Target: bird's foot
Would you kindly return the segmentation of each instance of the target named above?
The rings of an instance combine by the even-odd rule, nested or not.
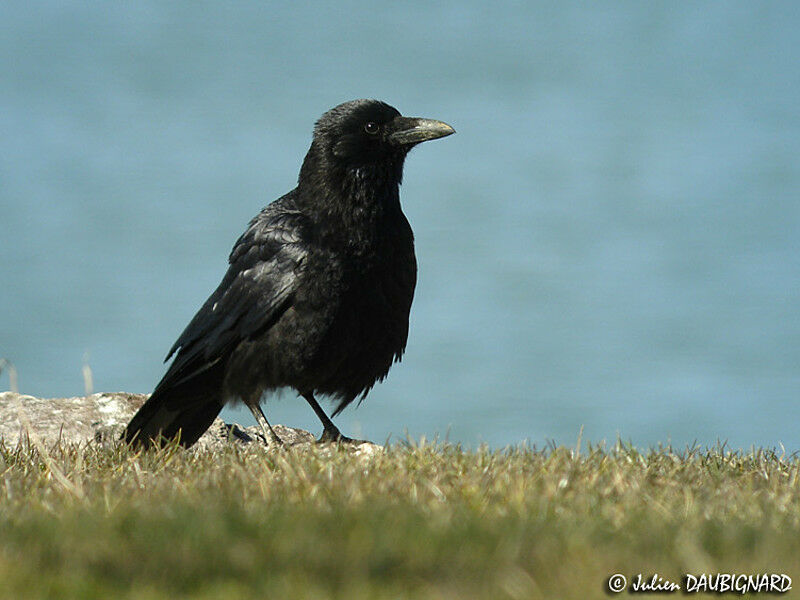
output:
[[[277,434],[272,427],[267,428],[263,428],[261,429],[259,437],[261,437],[265,445],[269,448],[283,448],[287,445],[283,441]]]
[[[248,404],[248,405],[258,424],[264,441],[268,447],[275,447],[282,448],[286,446],[274,430],[266,418],[258,403]]]
[[[337,428],[333,427],[331,428],[326,428],[323,432],[321,436],[316,442],[318,444],[324,444],[333,443],[357,445],[365,443],[365,440],[354,439],[343,435],[341,433]]]
[[[269,447],[285,448],[287,446],[280,437],[276,435],[265,441]]]

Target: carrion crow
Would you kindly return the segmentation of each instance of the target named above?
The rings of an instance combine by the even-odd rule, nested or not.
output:
[[[415,144],[453,134],[455,129],[440,121],[402,116],[395,108],[377,100],[354,100],[332,108],[319,119],[295,189],[262,209],[233,247],[224,279],[181,334],[166,358],[175,357],[158,386],[126,427],[124,440],[146,446],[177,437],[183,446],[190,447],[205,432],[227,402],[243,401],[250,409],[270,442],[280,442],[259,406],[265,392],[291,386],[310,404],[324,426],[320,441],[347,441],[316,401],[317,394],[335,402],[334,417],[359,396],[362,400],[375,383],[384,379],[393,363],[402,357],[406,344],[417,270],[412,230],[401,209],[399,193],[405,157]]]

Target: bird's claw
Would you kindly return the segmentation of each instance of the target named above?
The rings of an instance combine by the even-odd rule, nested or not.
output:
[[[325,429],[320,437],[316,442],[318,444],[324,444],[333,443],[353,445],[359,445],[366,442],[363,440],[355,439],[342,435],[338,429]]]
[[[261,431],[260,436],[265,444],[268,448],[272,447],[283,448],[287,445],[283,441],[277,434],[271,435],[267,435],[262,432]]]

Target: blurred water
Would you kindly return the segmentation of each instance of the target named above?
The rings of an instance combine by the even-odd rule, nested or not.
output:
[[[81,366],[88,359],[98,390],[149,391],[164,371],[159,360],[224,273],[226,254],[252,214],[293,187],[316,117],[340,101],[358,97],[381,97],[407,114],[447,120],[459,134],[417,149],[408,160],[402,201],[416,232],[420,274],[407,355],[358,410],[350,409],[338,420],[343,430],[376,439],[442,434],[471,445],[484,441],[496,446],[522,441],[574,443],[582,426],[584,440],[627,438],[639,445],[692,442],[800,446],[800,9],[796,3],[622,3],[579,6],[562,3],[484,3],[464,1],[437,4],[312,3],[4,2],[0,8],[0,354],[15,362],[23,393],[67,396],[83,392]],[[275,421],[317,429],[315,416],[289,393],[266,408]],[[229,408],[228,416],[250,422],[250,417]]]

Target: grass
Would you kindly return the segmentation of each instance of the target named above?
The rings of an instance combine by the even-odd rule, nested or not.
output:
[[[620,443],[609,449],[595,447],[581,453],[562,447],[467,451],[452,445],[416,443],[396,446],[370,459],[327,447],[269,453],[259,448],[230,448],[223,451],[184,451],[175,447],[138,454],[126,448],[0,446],[0,598],[352,598],[605,598],[606,581],[612,573],[658,575],[680,583],[683,573],[781,573],[800,578],[800,460],[765,450],[732,453],[724,448],[641,451]]]

